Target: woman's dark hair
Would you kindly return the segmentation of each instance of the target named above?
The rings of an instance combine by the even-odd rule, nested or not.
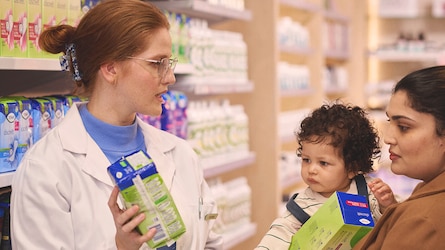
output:
[[[433,67],[425,68],[411,73],[407,75],[398,82],[394,88],[393,93],[400,91],[405,91],[409,100],[411,108],[419,112],[433,115],[436,122],[436,133],[440,136],[444,135],[445,123],[445,66],[435,66]]]
[[[325,104],[315,110],[301,122],[300,129],[296,133],[297,139],[299,144],[298,155],[301,156],[302,148],[302,142],[321,143],[327,143],[337,149],[344,161],[346,170],[358,173],[368,173],[373,171],[373,159],[379,158],[381,153],[380,148],[380,141],[377,130],[371,123],[363,109],[357,106],[346,105],[339,103]]]
[[[57,54],[61,52],[65,53],[68,45],[74,44],[78,67],[82,80],[76,82],[77,86],[78,94],[87,94],[95,86],[92,86],[100,66],[108,62],[125,60],[129,56],[134,55],[146,49],[150,44],[148,39],[153,33],[162,28],[170,29],[170,27],[167,17],[161,10],[152,4],[146,1],[136,0],[104,0],[87,12],[82,18],[77,27],[69,25],[58,25],[44,30],[39,39],[39,44],[42,49],[53,54]],[[70,71],[74,69],[70,61]]]

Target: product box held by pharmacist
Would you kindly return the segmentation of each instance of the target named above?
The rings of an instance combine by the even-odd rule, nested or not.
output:
[[[339,192],[335,192],[320,208],[297,232],[292,239],[290,250],[305,250],[310,249],[331,250],[349,250],[374,227],[374,223],[366,196]]]
[[[121,197],[126,207],[130,207],[135,204],[139,206],[141,212],[145,213],[146,218],[137,228],[142,234],[146,233],[149,229],[155,227],[157,231],[153,239],[146,243],[152,248],[158,248],[163,246],[172,244],[185,232],[186,228],[174,202],[168,190],[161,177],[157,172],[155,164],[148,154],[142,151],[137,151],[120,159],[108,167],[108,172],[112,178],[113,182],[119,187]]]

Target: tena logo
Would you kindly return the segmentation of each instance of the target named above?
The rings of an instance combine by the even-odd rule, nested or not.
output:
[[[45,121],[49,119],[50,119],[50,115],[49,112],[44,112],[42,115],[42,119]]]
[[[55,115],[57,118],[61,118],[63,113],[62,112],[60,109],[57,109],[55,113]]]
[[[11,123],[15,122],[15,119],[16,117],[14,113],[10,113],[7,115],[7,119],[9,123]]]
[[[29,118],[30,114],[28,110],[23,110],[21,116],[22,114],[22,118],[26,120]]]

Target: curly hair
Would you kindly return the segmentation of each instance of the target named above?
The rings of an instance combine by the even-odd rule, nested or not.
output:
[[[371,123],[363,109],[357,106],[346,105],[340,103],[326,104],[315,110],[301,122],[300,130],[295,132],[296,134],[299,146],[297,152],[301,158],[302,142],[321,143],[328,143],[338,150],[345,163],[346,170],[356,173],[369,173],[373,171],[373,159],[379,158],[381,154],[380,147],[380,139],[378,135],[377,130]]]

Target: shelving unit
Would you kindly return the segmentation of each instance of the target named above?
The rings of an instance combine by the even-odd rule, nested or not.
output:
[[[444,18],[437,18],[432,15],[432,0],[418,0],[419,8],[418,15],[402,18],[398,18],[380,17],[378,8],[379,0],[368,0],[368,10],[367,14],[368,20],[368,35],[369,39],[367,43],[368,49],[368,81],[375,84],[380,82],[389,80],[396,81],[410,72],[426,67],[445,63],[445,55],[443,39],[445,38],[443,34],[443,26]],[[435,42],[438,47],[442,47],[442,50],[439,49],[422,51],[398,51],[396,48],[396,42],[400,33],[417,35],[419,32],[423,32],[427,43]],[[379,46],[384,48],[379,50]]]

